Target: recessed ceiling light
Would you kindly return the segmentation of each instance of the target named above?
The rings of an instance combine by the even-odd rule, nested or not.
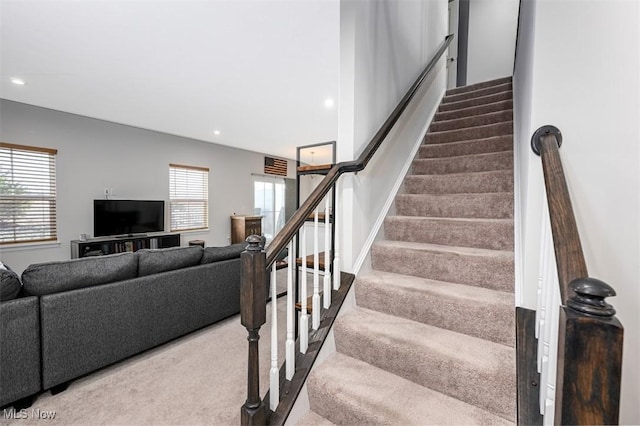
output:
[[[220,131],[218,130],[214,130],[214,135],[216,135],[216,136],[220,135]]]
[[[11,82],[17,85],[25,85],[26,83],[23,79],[17,78],[13,77],[15,78],[11,78]]]
[[[333,108],[334,106],[334,100],[331,98],[327,98],[324,102],[325,107],[329,109]]]

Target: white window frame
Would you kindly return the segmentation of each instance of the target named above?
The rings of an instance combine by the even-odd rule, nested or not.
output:
[[[169,171],[170,177],[169,182],[169,220],[170,232],[208,229],[209,225],[208,204],[208,191],[209,169],[204,167],[200,167],[176,164],[169,164]]]
[[[57,225],[56,160],[57,149],[19,145],[0,142],[0,246],[28,243],[36,243],[56,241],[58,236]]]

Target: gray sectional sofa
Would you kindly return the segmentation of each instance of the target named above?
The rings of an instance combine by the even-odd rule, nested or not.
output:
[[[41,389],[39,304],[37,297],[21,297],[16,299],[0,301],[0,407],[28,397],[35,394]]]
[[[0,346],[2,361],[0,372],[0,406],[5,406],[43,390],[62,390],[69,381],[96,370],[238,313],[240,309],[240,254],[244,249],[244,243],[226,247],[205,247],[196,246],[151,250],[30,265],[22,274],[22,297],[0,302]]]

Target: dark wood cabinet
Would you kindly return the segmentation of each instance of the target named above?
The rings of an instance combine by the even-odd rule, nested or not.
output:
[[[173,234],[158,234],[142,236],[120,237],[122,238],[106,237],[96,238],[85,240],[71,240],[71,258],[78,258],[90,256],[96,256],[127,252],[134,252],[140,249],[156,249],[180,246],[180,233]]]
[[[262,235],[262,216],[234,215],[231,218],[231,242],[232,244],[244,242],[249,235]]]

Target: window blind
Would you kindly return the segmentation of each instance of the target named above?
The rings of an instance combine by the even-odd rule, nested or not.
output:
[[[4,143],[0,143],[0,245],[55,240],[57,240],[56,196],[56,173],[55,161],[57,150]]]
[[[208,179],[209,169],[207,168],[170,164],[170,227],[171,231],[176,231],[208,228]]]

